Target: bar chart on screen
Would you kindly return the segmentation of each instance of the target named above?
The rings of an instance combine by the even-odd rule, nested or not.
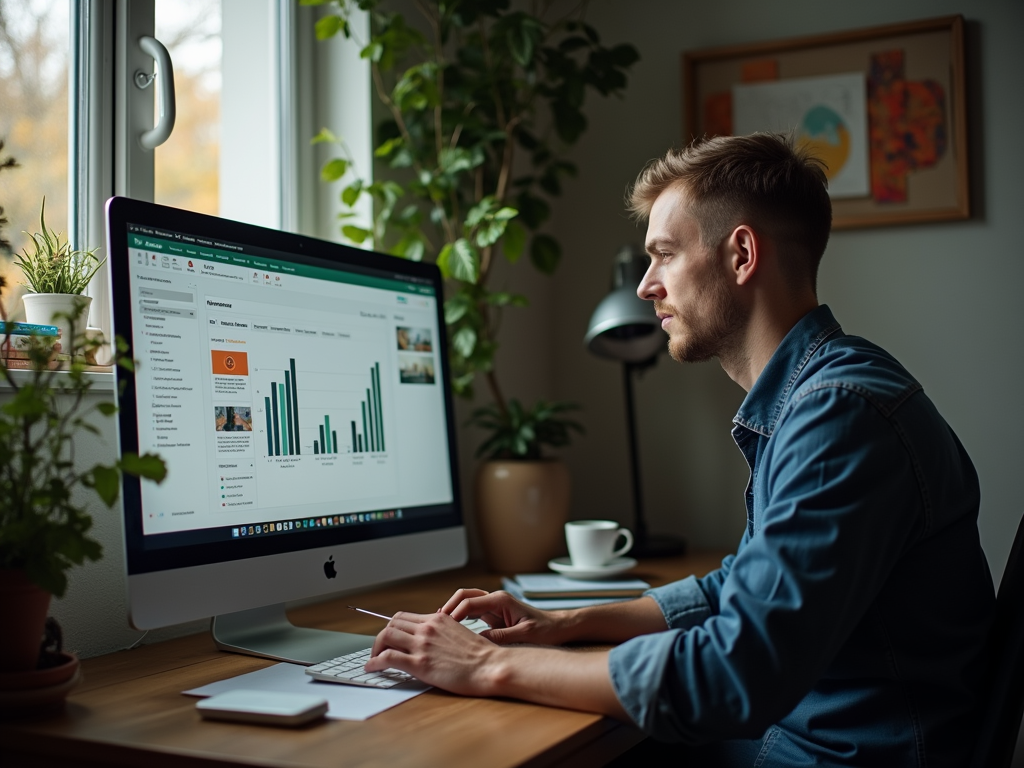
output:
[[[262,368],[263,376],[270,379],[264,388],[257,382],[256,393],[263,398],[262,408],[256,410],[263,415],[267,457],[296,456],[324,456],[340,454],[386,454],[385,422],[380,383],[381,373],[380,361],[376,361],[364,371],[349,373],[312,368],[302,371],[303,387],[299,386],[299,370],[292,356],[284,369]]]
[[[294,337],[261,337],[250,349],[249,363],[253,394],[253,424],[259,468],[257,476],[261,506],[336,498],[339,483],[353,500],[385,495],[397,481],[394,456],[388,450],[394,422],[390,406],[390,361],[378,359],[381,347],[350,340]]]

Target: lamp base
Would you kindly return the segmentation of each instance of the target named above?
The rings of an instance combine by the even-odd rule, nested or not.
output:
[[[659,558],[680,556],[686,553],[686,541],[679,537],[668,535],[648,535],[636,542],[629,552],[630,556],[641,558]]]

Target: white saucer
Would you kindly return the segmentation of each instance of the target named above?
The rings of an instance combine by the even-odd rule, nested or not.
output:
[[[602,566],[583,566],[573,565],[569,557],[559,557],[548,562],[548,567],[569,578],[584,579],[600,579],[616,575],[631,569],[637,565],[637,561],[629,557],[620,557]]]

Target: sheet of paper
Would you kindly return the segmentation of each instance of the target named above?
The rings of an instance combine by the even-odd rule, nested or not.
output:
[[[281,692],[311,694],[319,696],[327,700],[329,704],[328,718],[351,720],[365,720],[429,690],[430,686],[418,682],[404,685],[401,689],[379,689],[322,682],[313,680],[304,672],[305,666],[285,663],[280,663],[273,666],[182,692],[186,695],[206,697],[232,690],[249,689],[267,692]]]

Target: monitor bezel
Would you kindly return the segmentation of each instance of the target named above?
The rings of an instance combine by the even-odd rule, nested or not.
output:
[[[112,197],[107,204],[108,248],[107,259],[114,333],[128,344],[127,355],[133,356],[133,327],[128,250],[128,226],[132,224],[272,250],[299,264],[336,268],[341,265],[396,279],[413,278],[431,285],[437,298],[439,384],[442,388],[446,412],[447,438],[452,487],[450,510],[437,516],[377,522],[293,532],[278,536],[255,537],[155,548],[147,545],[143,529],[142,490],[140,478],[123,474],[122,482],[125,553],[128,576],[204,566],[307,551],[312,552],[406,535],[452,529],[464,530],[457,450],[454,406],[450,388],[444,385],[450,378],[443,310],[443,281],[437,266],[304,236],[122,197]],[[116,367],[120,451],[131,452],[139,451],[138,415],[134,372]]]

